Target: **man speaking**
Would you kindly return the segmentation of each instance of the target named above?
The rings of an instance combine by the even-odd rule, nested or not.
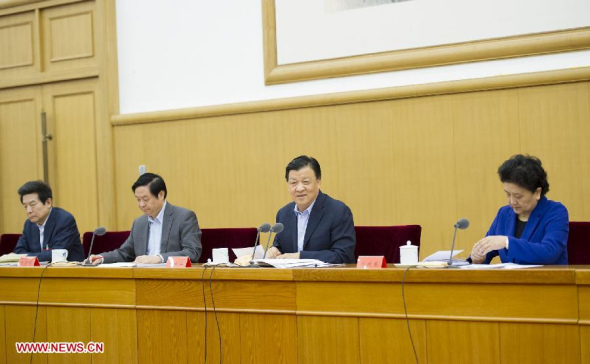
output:
[[[354,263],[355,259],[354,254],[356,239],[352,212],[345,204],[328,196],[320,191],[321,179],[321,167],[316,159],[303,155],[294,159],[287,165],[285,176],[290,194],[293,201],[279,210],[277,214],[276,221],[285,225],[282,233],[276,235],[273,245],[267,252],[267,258],[317,259],[329,263]]]

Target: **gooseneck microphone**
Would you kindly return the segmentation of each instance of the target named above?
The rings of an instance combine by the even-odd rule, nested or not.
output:
[[[284,230],[284,225],[281,223],[276,223],[270,228],[270,232],[268,240],[266,244],[265,251],[263,257],[263,259],[265,259],[266,253],[269,247],[269,245],[273,231],[275,234],[275,236]]]
[[[97,227],[93,232],[89,251],[88,256],[85,263],[82,265],[87,266],[94,266],[90,261],[90,257],[92,253],[92,249],[94,241],[96,235],[101,236],[105,234],[106,232],[106,228],[104,227]]]
[[[269,232],[271,228],[271,226],[269,223],[265,223],[263,224],[257,228],[257,234],[253,248],[252,259],[254,259],[257,245],[258,245],[259,241],[260,234],[261,232],[264,233]]]
[[[454,235],[452,245],[449,262],[449,266],[452,266],[453,262],[453,254],[456,237],[457,231],[457,229],[465,229],[469,227],[469,220],[468,220],[464,218],[460,218],[454,226]]]

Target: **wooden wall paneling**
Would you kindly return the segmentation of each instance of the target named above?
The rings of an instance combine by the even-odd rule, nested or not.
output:
[[[544,86],[519,89],[519,118],[520,122],[522,151],[540,157],[547,172],[550,185],[550,190],[548,198],[562,202],[568,209],[570,220],[586,221],[590,219],[590,191],[587,187],[590,183],[590,145],[587,140],[590,133],[590,94],[587,82],[560,85]]]
[[[92,354],[92,363],[107,363],[105,364],[120,362],[129,364],[138,362],[137,339],[137,324],[136,311],[129,309],[119,309],[93,308],[90,310],[91,318],[91,336],[90,340],[96,343],[104,343],[104,353]]]
[[[35,42],[35,34],[37,27],[34,10],[22,13],[5,15],[0,16],[0,75],[5,79],[33,74],[36,70],[35,63],[38,46]]]
[[[40,305],[37,315],[37,325],[35,331],[35,321],[36,307],[32,305],[30,306],[5,305],[5,323],[6,327],[11,329],[6,331],[6,348],[7,346],[6,357],[7,363],[29,363],[31,358],[31,354],[20,354],[16,352],[15,345],[16,342],[32,342],[35,335],[35,342],[48,342],[47,329],[47,314],[46,307]],[[33,363],[39,364],[48,362],[48,354],[37,353],[33,355]]]
[[[108,207],[99,205],[98,192],[97,150],[96,127],[98,122],[96,80],[83,81],[48,85],[43,87],[49,132],[53,135],[53,139],[49,144],[49,178],[54,194],[54,200],[57,206],[64,208],[74,215],[79,229],[82,234],[86,231],[93,231],[99,224],[99,210]]]
[[[137,317],[138,349],[138,358],[140,363],[184,363],[188,362],[188,349],[187,311],[137,310]]]
[[[0,233],[21,233],[26,217],[17,193],[18,188],[27,181],[32,180],[43,179],[43,173],[41,139],[41,98],[40,87],[31,87],[13,90],[0,91],[0,198],[3,202],[0,207]]]
[[[187,352],[191,354],[188,357],[188,363],[204,363],[205,349],[205,342],[204,337],[207,336],[207,363],[223,362],[228,363],[235,363],[239,362],[243,356],[244,348],[240,343],[240,339],[243,333],[240,329],[240,314],[234,313],[217,312],[217,318],[213,312],[208,312],[206,320],[206,335],[205,332],[205,312],[188,312],[187,317]],[[221,338],[221,354],[220,351],[220,336]]]
[[[389,363],[393,364],[402,363],[415,363],[415,356],[407,326],[407,322],[402,319],[366,318],[359,318],[360,354],[360,363]],[[423,320],[410,320],[409,324],[416,354],[419,363],[431,363],[427,359],[426,350],[427,346],[426,335],[426,322]]]
[[[281,180],[284,181],[285,166],[294,158],[304,154],[312,156],[318,160],[322,169],[322,180],[321,189],[336,199],[340,199],[341,184],[339,178],[339,171],[348,168],[348,163],[339,166],[339,151],[345,148],[338,139],[340,130],[346,126],[339,122],[342,121],[339,110],[325,105],[325,107],[302,109],[281,112],[276,115],[280,117],[281,129],[278,136],[283,145],[276,145],[277,150],[282,150],[283,158]],[[291,201],[285,181],[284,203],[290,202]],[[282,207],[284,204],[276,208]]]
[[[392,224],[418,224],[422,226],[420,259],[438,250],[449,250],[451,244],[454,224],[459,216],[456,205],[456,164],[454,146],[453,113],[453,101],[451,96],[441,96],[399,100],[391,103],[392,122],[394,126],[391,136],[393,142],[394,164],[392,173],[393,183],[396,189],[395,201],[392,202],[397,218]]]
[[[337,160],[333,165],[328,167],[336,170],[339,183],[338,195],[334,197],[343,201],[352,209],[355,225],[392,225],[399,220],[392,206],[396,204],[396,185],[392,175],[396,173],[394,166],[394,152],[392,134],[395,128],[391,113],[391,102],[369,102],[342,106],[341,108],[330,107],[332,117],[335,128],[333,132],[337,137],[337,143],[338,151]],[[328,181],[334,177],[326,175]]]
[[[466,322],[454,321],[435,320],[426,322],[427,332],[428,364],[443,363],[479,363],[483,364],[492,363],[500,363],[500,345],[499,324],[492,322],[487,323],[477,322]]]
[[[41,10],[43,52],[43,61],[44,69],[48,72],[62,71],[72,68],[96,67],[96,36],[95,1],[86,1],[79,3],[53,7]]]
[[[298,363],[302,364],[313,363],[360,363],[359,325],[359,318],[353,318],[331,317],[311,316],[297,316],[298,339]]]
[[[130,188],[137,179],[139,175],[138,165],[145,164],[149,172],[156,172],[144,157],[144,150],[145,146],[141,143],[144,133],[142,126],[136,126],[134,127],[124,127],[113,129],[113,140],[114,174],[116,177],[114,182],[116,194],[115,207],[117,214],[116,230],[130,230],[133,221],[142,214],[138,207],[136,200]],[[167,185],[170,194],[172,191],[171,187]],[[166,182],[168,176],[162,176]],[[201,218],[197,211],[197,218]],[[171,203],[174,203],[171,198]]]
[[[581,354],[580,351],[580,344],[579,329],[577,325],[533,324],[500,323],[500,355],[502,363],[558,363],[571,364],[580,363]]]
[[[65,342],[72,343],[81,342],[85,344],[89,342],[91,337],[91,331],[90,308],[57,307],[47,307],[47,342]],[[48,363],[91,363],[91,353],[61,353],[56,355],[48,355]]]
[[[297,350],[298,346],[297,337],[297,319],[295,315],[278,315],[256,314],[245,314],[240,314],[240,339],[241,345],[240,356],[243,363],[266,363],[270,364],[281,363],[297,363]]]
[[[520,142],[518,112],[518,90],[501,90],[493,91],[477,92],[453,95],[453,121],[456,170],[457,211],[458,217],[469,218],[470,225],[467,230],[458,232],[455,248],[466,250],[460,256],[467,257],[470,253],[474,243],[484,236],[488,230],[499,208],[506,204],[505,195],[497,174],[497,169],[500,164],[511,156],[520,152]]]

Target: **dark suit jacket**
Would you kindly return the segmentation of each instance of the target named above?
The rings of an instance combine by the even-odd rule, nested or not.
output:
[[[68,212],[60,208],[52,207],[44,229],[44,250],[41,252],[39,230],[38,225],[27,220],[24,225],[23,232],[17,243],[14,252],[18,254],[27,254],[31,256],[37,256],[40,261],[51,261],[51,249],[68,249],[68,261],[81,261],[85,259],[78,229],[74,217]]]
[[[345,204],[328,196],[320,191],[311,212],[305,234],[303,249],[300,253],[300,259],[316,259],[330,263],[355,263],[354,253],[356,244],[356,238],[352,212]],[[298,251],[297,240],[297,217],[294,212],[295,202],[291,202],[279,210],[276,217],[276,221],[284,224],[284,230],[275,236],[274,245],[283,253],[292,253]]]
[[[509,242],[509,249],[502,249],[490,252],[486,256],[485,263],[489,263],[495,256],[499,255],[502,262],[507,262],[521,264],[541,264],[545,265],[554,264],[568,264],[567,244],[569,229],[568,211],[561,203],[552,201],[543,196],[531,214],[520,239],[514,237],[517,216],[510,206],[505,206],[500,209],[486,236],[493,235],[499,235],[508,236]]]
[[[165,262],[169,256],[188,256],[192,262],[197,262],[202,250],[201,239],[201,231],[198,225],[197,217],[194,212],[184,208],[175,206],[167,202],[164,212],[160,252]],[[134,221],[128,238],[119,248],[109,252],[100,254],[104,257],[104,263],[123,262],[127,262],[134,261],[137,256],[146,255],[147,251],[149,235],[149,221],[147,215],[143,215]]]

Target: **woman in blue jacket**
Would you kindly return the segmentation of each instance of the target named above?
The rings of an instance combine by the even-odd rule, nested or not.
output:
[[[483,263],[488,264],[494,257],[499,255],[502,263],[533,264],[568,264],[567,244],[569,228],[568,210],[561,203],[549,200],[545,196],[549,189],[546,173],[539,158],[519,154],[512,157],[499,167],[498,172],[501,181],[508,201],[508,205],[500,208],[485,238],[478,241],[474,246],[470,257],[474,264]]]

